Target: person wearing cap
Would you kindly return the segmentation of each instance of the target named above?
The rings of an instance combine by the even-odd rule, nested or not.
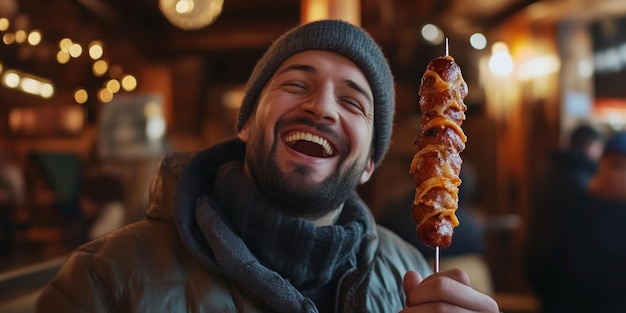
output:
[[[355,190],[358,185],[367,182],[389,147],[394,108],[394,82],[388,63],[379,47],[362,28],[337,20],[322,20],[295,27],[275,41],[256,65],[248,81],[236,125],[237,137],[194,154],[174,153],[164,157],[152,185],[147,218],[79,247],[43,291],[38,302],[37,311],[132,312],[400,312],[497,312],[497,305],[493,299],[471,288],[465,272],[453,270],[432,274],[428,264],[417,250],[386,229],[376,226],[372,215]]]
[[[567,147],[553,151],[548,156],[545,170],[534,185],[534,196],[531,207],[525,241],[522,251],[525,274],[532,290],[537,297],[542,312],[550,312],[562,302],[570,297],[565,291],[569,284],[565,279],[564,259],[566,255],[566,248],[571,240],[570,231],[573,223],[569,220],[575,216],[571,208],[578,206],[587,189],[588,184],[597,171],[599,158],[603,150],[605,139],[603,134],[592,125],[586,123],[582,123],[575,126],[569,134]]]
[[[561,264],[564,274],[561,293],[562,297],[554,300],[550,312],[586,313],[597,312],[626,312],[626,303],[623,298],[626,275],[624,268],[626,261],[626,228],[623,224],[626,220],[626,131],[622,131],[608,137],[598,164],[598,169],[587,185],[587,192],[580,195],[570,195],[578,201],[568,212],[569,229],[567,233],[568,239],[565,245],[565,253]]]

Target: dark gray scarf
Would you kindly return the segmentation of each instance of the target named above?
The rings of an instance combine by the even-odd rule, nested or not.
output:
[[[193,208],[178,208],[179,226],[183,240],[191,252],[203,263],[213,270],[217,270],[253,298],[260,299],[275,312],[318,312],[312,300],[323,308],[333,304],[323,302],[334,298],[334,285],[338,276],[348,269],[356,267],[356,253],[365,234],[368,222],[366,209],[356,194],[347,201],[338,222],[334,226],[316,227],[307,220],[287,216],[270,205],[248,177],[243,172],[241,162],[229,162],[221,166],[214,181],[210,199],[205,197]],[[185,211],[195,215],[195,225],[179,225],[184,221],[193,222],[193,218],[180,218]],[[187,176],[192,175],[193,169],[187,169]],[[190,203],[179,198],[177,203]]]

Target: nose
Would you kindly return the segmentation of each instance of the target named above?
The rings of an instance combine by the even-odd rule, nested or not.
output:
[[[322,87],[324,88],[319,88],[313,93],[311,95],[307,101],[304,101],[302,105],[302,109],[312,114],[317,118],[320,119],[334,122],[338,120],[338,105],[336,96],[332,89],[328,87]]]

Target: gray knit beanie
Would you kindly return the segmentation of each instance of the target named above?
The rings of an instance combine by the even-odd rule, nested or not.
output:
[[[377,166],[384,156],[388,148],[391,134],[395,101],[393,77],[387,61],[380,48],[372,38],[362,29],[347,22],[336,20],[322,20],[298,26],[286,33],[273,43],[256,65],[247,83],[245,93],[236,124],[236,130],[240,131],[251,115],[257,104],[260,93],[273,74],[286,59],[295,54],[308,50],[328,50],[339,54],[353,61],[364,73],[373,91],[374,103],[374,161]]]

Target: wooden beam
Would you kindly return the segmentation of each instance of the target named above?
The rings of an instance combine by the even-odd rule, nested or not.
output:
[[[228,27],[212,28],[197,32],[180,32],[164,34],[163,39],[154,48],[164,54],[184,52],[201,52],[238,49],[249,49],[266,48],[275,40],[287,30],[297,25],[297,21],[291,23],[284,21],[258,24],[234,25]]]

